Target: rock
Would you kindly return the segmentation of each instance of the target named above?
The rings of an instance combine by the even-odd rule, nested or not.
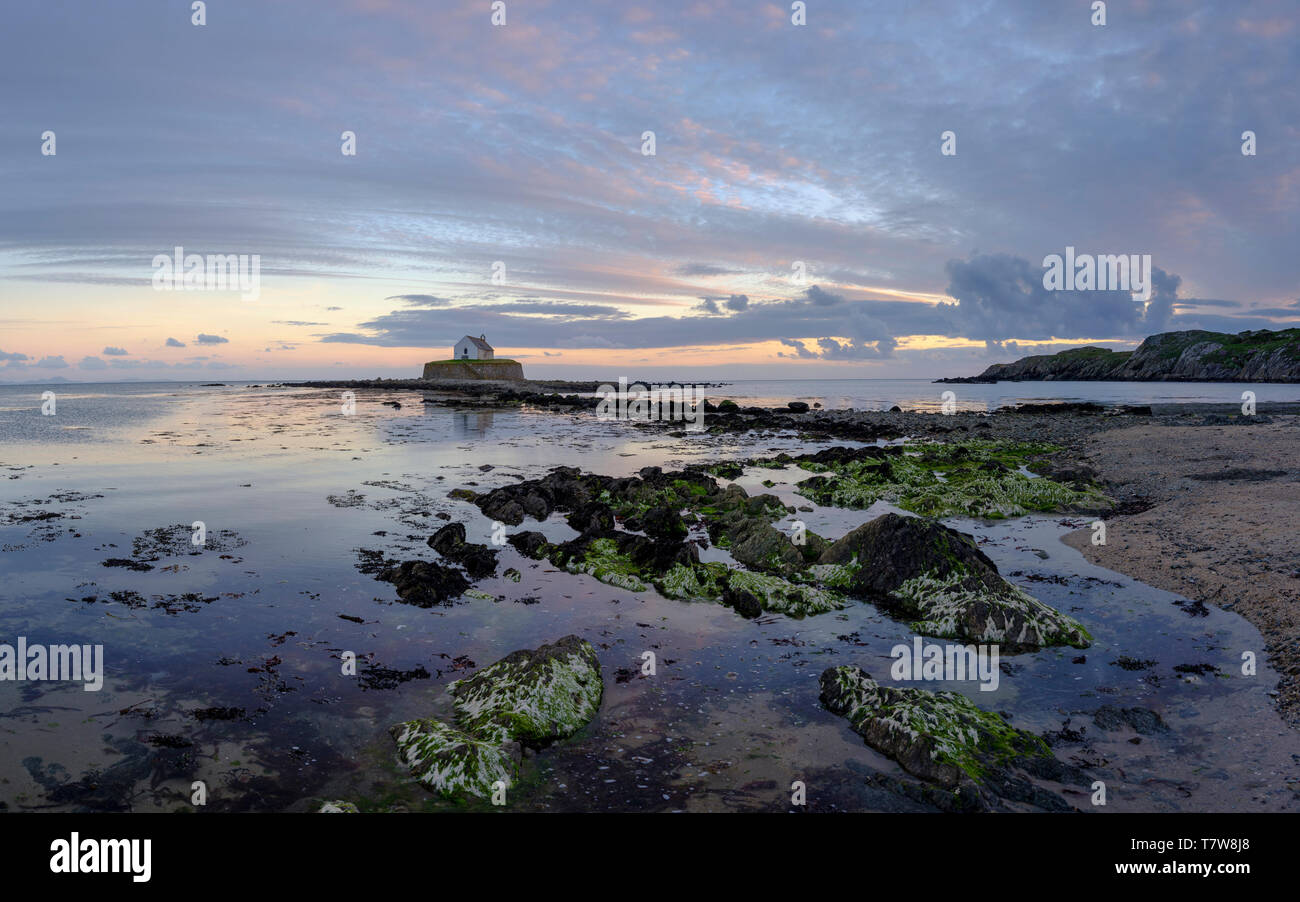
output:
[[[473,545],[467,544],[458,554],[456,559],[465,569],[470,578],[474,580],[482,579],[494,576],[496,572],[498,551],[486,547],[482,545]]]
[[[459,727],[472,735],[504,741],[513,740],[536,748],[570,736],[588,723],[599,709],[603,692],[599,661],[591,644],[573,634],[534,650],[516,651],[467,679],[456,682],[451,688]]]
[[[1091,638],[1082,625],[1033,598],[1001,577],[992,561],[978,548],[972,538],[933,521],[890,513],[862,525],[831,545],[822,555],[813,573],[825,584],[870,599],[886,610],[911,619],[911,628],[922,634],[974,642],[996,642],[1009,652],[1055,645],[1089,646]]]
[[[479,505],[484,515],[494,520],[511,525],[521,524],[527,514],[521,503],[512,497],[496,495],[494,491],[484,500]]]
[[[783,614],[796,618],[842,609],[846,606],[846,599],[837,592],[803,582],[793,582],[773,574],[734,569],[727,572],[727,588],[731,593],[749,595],[759,600],[763,611]]]
[[[1030,468],[1040,476],[1062,483],[1073,483],[1086,485],[1095,482],[1098,476],[1096,470],[1090,466],[1081,462],[1065,460],[1053,460],[1042,463],[1031,464]]]
[[[728,549],[735,560],[748,567],[759,570],[776,572],[788,575],[801,569],[804,563],[802,554],[787,535],[769,523],[740,516],[732,519],[726,533],[729,544]]]
[[[536,531],[522,531],[509,536],[506,541],[518,550],[523,555],[532,559],[540,559],[543,555],[543,551],[550,542],[543,533]]]
[[[466,540],[466,531],[463,524],[457,522],[448,524],[436,531],[427,541],[428,546],[442,554],[446,553],[465,544]]]
[[[495,575],[497,564],[497,551],[481,544],[465,542],[466,532],[465,527],[459,523],[449,523],[438,530],[428,539],[427,544],[445,558],[463,566],[471,579],[477,580]]]
[[[417,780],[429,790],[451,797],[470,795],[482,798],[491,797],[493,784],[499,781],[510,787],[517,773],[521,755],[518,743],[482,741],[433,719],[417,719],[394,725],[389,731],[397,743],[399,757]]]
[[[450,685],[457,727],[432,719],[417,719],[397,724],[389,729],[398,746],[399,755],[416,779],[429,789],[451,797],[466,795],[489,798],[497,781],[509,787],[516,778],[525,749],[536,749],[573,735],[597,714],[603,693],[603,683],[594,647],[574,634],[534,650],[517,650],[472,676]]]
[[[355,804],[344,800],[336,800],[332,801],[325,801],[318,810],[318,813],[359,813],[359,810]]]
[[[854,731],[862,736],[867,745],[894,760],[910,774],[951,789],[970,784],[981,785],[996,772],[1032,759],[1052,759],[1052,754],[1042,738],[1010,726],[1000,715],[982,710],[959,693],[881,686],[858,667],[842,666],[826,669],[820,676],[821,702],[833,713],[846,717]]]
[[[646,511],[639,521],[642,530],[650,537],[660,541],[679,542],[687,536],[688,529],[679,512],[668,507],[658,507]]]
[[[1168,727],[1158,713],[1149,709],[1138,707],[1121,708],[1114,705],[1103,705],[1093,713],[1094,724],[1103,731],[1111,732],[1120,730],[1127,726],[1143,735],[1147,735],[1168,732]]]
[[[862,510],[883,499],[906,510],[936,518],[963,516],[999,519],[1037,511],[1060,513],[1078,513],[1110,510],[1111,502],[1091,485],[1074,488],[1048,478],[1035,478],[1019,471],[1020,464],[1042,460],[1051,447],[1040,443],[969,439],[957,442],[916,441],[900,447],[830,448],[794,459],[802,469],[821,474],[798,482],[797,492],[821,504]]]
[[[403,602],[421,607],[428,607],[449,602],[459,597],[471,586],[462,571],[435,563],[417,560],[410,560],[380,571],[376,578],[394,585],[400,598]]]
[[[585,504],[566,518],[566,522],[572,528],[582,534],[593,532],[604,532],[614,528],[614,514],[607,505],[593,501]]]
[[[762,604],[756,596],[750,592],[742,589],[735,589],[728,585],[721,597],[721,603],[725,606],[733,608],[742,616],[750,619],[759,617],[763,612]]]
[[[786,405],[790,411],[797,413],[803,413],[809,411],[809,406],[806,402],[798,401],[791,401]]]

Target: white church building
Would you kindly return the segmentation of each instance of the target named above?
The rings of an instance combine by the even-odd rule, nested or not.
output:
[[[459,360],[490,360],[494,358],[494,349],[486,340],[484,334],[477,337],[466,335],[455,344],[453,350],[453,358]]]

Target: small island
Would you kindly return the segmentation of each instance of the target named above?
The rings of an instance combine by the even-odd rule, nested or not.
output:
[[[507,359],[495,359],[494,350],[483,335],[476,337],[466,335],[453,346],[451,358],[438,361],[430,361],[424,365],[422,379],[426,381],[465,381],[470,380],[493,381],[525,381],[522,365],[518,361]]]

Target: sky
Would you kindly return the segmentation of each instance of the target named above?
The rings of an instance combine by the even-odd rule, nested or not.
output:
[[[1291,0],[1114,0],[1100,25],[1090,0],[806,2],[803,26],[788,3],[504,0],[505,24],[493,24],[493,3],[401,0],[211,0],[200,26],[186,0],[5,0],[0,50],[0,382],[414,377],[464,334],[480,335],[543,378],[929,378],[977,373],[990,363],[1087,344],[1125,350],[1153,332],[1198,328],[1233,332],[1300,325],[1300,6]],[[1044,289],[1044,258],[1070,247],[1080,254],[1150,255],[1151,292]],[[158,256],[258,255],[258,290],[160,290]]]

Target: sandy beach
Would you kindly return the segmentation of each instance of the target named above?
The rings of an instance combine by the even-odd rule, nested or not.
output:
[[[1092,545],[1090,529],[1077,531],[1064,540],[1094,562],[1203,603],[1237,612],[1257,627],[1267,641],[1266,650],[1281,675],[1279,709],[1292,728],[1300,728],[1300,554],[1297,550],[1295,524],[1300,521],[1300,474],[1296,462],[1300,453],[1300,416],[1276,416],[1261,425],[1177,425],[1183,418],[1155,418],[1151,423],[1096,432],[1077,442],[1074,449],[1081,460],[1095,468],[1111,497],[1135,510],[1108,518],[1106,545]]]

